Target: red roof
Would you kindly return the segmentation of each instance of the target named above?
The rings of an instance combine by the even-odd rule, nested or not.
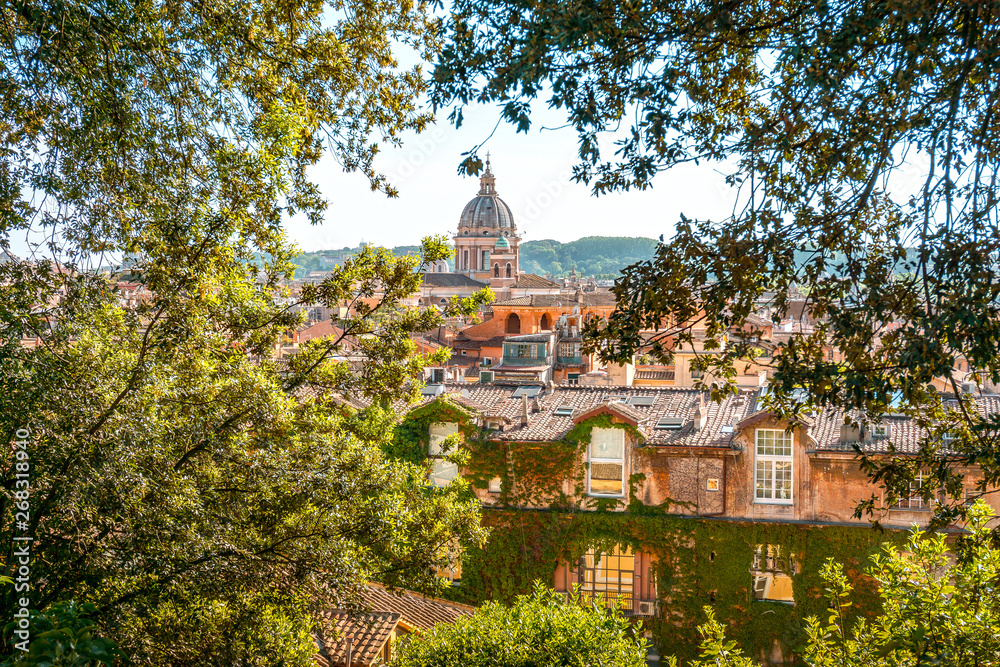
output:
[[[385,612],[361,613],[342,610],[334,610],[323,615],[335,631],[328,636],[320,632],[317,637],[319,651],[315,659],[316,664],[322,667],[366,667],[381,663],[382,651],[399,622],[401,615],[397,613]],[[348,666],[348,650],[349,644],[351,649],[351,658]]]
[[[470,616],[475,612],[473,607],[435,598],[430,598],[408,591],[399,591],[391,592],[377,584],[369,584],[361,593],[366,605],[373,610],[394,612],[401,615],[401,621],[404,625],[423,630],[429,630],[439,623],[452,623],[464,616]]]

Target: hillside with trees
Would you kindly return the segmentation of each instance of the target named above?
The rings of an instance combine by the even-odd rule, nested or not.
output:
[[[615,279],[622,269],[636,262],[650,259],[658,243],[655,239],[636,237],[616,237],[590,236],[566,244],[549,239],[521,243],[521,268],[528,273],[551,274],[556,277],[568,276],[575,266],[578,275],[594,276],[599,279]]]
[[[599,279],[612,279],[617,277],[622,269],[636,262],[651,259],[658,243],[655,239],[646,238],[590,236],[566,243],[549,239],[523,242],[520,247],[521,267],[524,271],[541,275],[550,274],[556,277],[568,276],[575,266],[578,275],[593,276]],[[291,260],[297,267],[295,273],[296,278],[303,278],[313,271],[327,271],[342,264],[345,259],[360,252],[361,247],[323,250],[300,253]],[[420,246],[398,246],[391,249],[396,256],[419,255]]]

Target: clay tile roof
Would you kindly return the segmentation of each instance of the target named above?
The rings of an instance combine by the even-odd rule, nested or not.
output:
[[[460,288],[462,287],[480,289],[488,286],[487,283],[482,282],[472,279],[465,275],[456,273],[425,273],[423,276],[423,285],[430,287],[445,287]]]
[[[581,305],[586,307],[597,306],[615,306],[615,297],[611,292],[600,291],[581,293],[575,295],[561,294],[531,295],[517,298],[494,302],[493,307],[544,307],[548,308],[559,307],[568,307],[574,305]]]
[[[449,390],[465,395],[465,400],[478,404],[480,414],[501,418],[511,426],[490,436],[495,439],[529,442],[552,442],[561,439],[574,425],[574,417],[613,402],[612,410],[638,424],[637,428],[644,434],[648,445],[659,446],[730,448],[734,429],[721,430],[726,426],[733,427],[737,422],[755,411],[756,390],[745,390],[719,404],[707,402],[704,408],[706,426],[697,432],[691,423],[701,395],[697,390],[686,388],[562,386],[546,389],[534,399],[529,399],[529,418],[527,426],[521,424],[522,399],[512,397],[517,385],[471,384],[450,384]],[[657,429],[656,424],[664,417],[684,419],[685,427],[678,430]],[[622,396],[627,400],[640,397],[651,406],[621,402]],[[573,409],[571,415],[555,414],[560,407]]]
[[[368,667],[379,662],[381,652],[400,620],[402,614],[389,612],[375,612],[363,613],[340,610],[333,610],[323,615],[335,630],[329,637],[322,633],[318,633],[317,642],[319,649],[315,662],[321,667]],[[347,666],[348,637],[353,639],[351,662]]]
[[[374,610],[383,610],[400,614],[402,624],[423,630],[429,630],[439,623],[452,623],[464,616],[471,616],[475,612],[473,607],[439,599],[425,597],[413,592],[405,591],[390,592],[376,584],[370,584],[361,591],[362,599],[368,607]]]
[[[451,398],[485,416],[501,419],[510,426],[491,434],[492,439],[520,442],[552,442],[560,440],[587,413],[606,408],[636,423],[648,446],[723,449],[729,449],[737,432],[773,414],[767,411],[757,409],[759,389],[745,389],[719,403],[705,400],[700,392],[692,388],[654,387],[560,386],[545,389],[529,402],[529,417],[527,426],[521,423],[523,405],[521,398],[512,398],[517,384],[449,383],[447,387]],[[843,413],[836,410],[822,410],[800,420],[812,441],[810,448],[820,451],[853,453],[852,443],[840,442],[840,427],[844,422]],[[891,433],[888,439],[862,441],[863,450],[871,453],[888,452],[890,442],[901,454],[915,454],[927,431],[905,417],[885,416],[881,423],[890,425]],[[976,396],[976,406],[980,415],[1000,414],[1000,395]],[[695,431],[693,423],[695,412],[703,400],[704,427]],[[663,418],[682,421],[682,428],[656,428]],[[558,408],[571,408],[571,414],[555,414]],[[434,397],[423,397],[424,404]]]
[[[528,288],[551,289],[561,288],[560,284],[545,278],[536,274],[529,273],[519,275],[513,286],[515,288]]]
[[[491,304],[491,308],[499,307],[532,306],[532,296],[525,296],[517,298],[499,301],[495,301]]]
[[[481,347],[501,347],[506,339],[506,335],[498,335],[481,342]]]
[[[331,320],[324,320],[304,328],[299,331],[299,341],[304,342],[320,338],[329,337],[338,337],[344,334],[343,329],[335,326]]]

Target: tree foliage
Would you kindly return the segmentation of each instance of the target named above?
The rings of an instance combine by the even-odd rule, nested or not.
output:
[[[325,151],[390,195],[393,189],[371,166],[379,144],[423,127],[429,117],[416,107],[423,85],[419,71],[399,68],[392,46],[405,43],[425,56],[436,44],[425,3],[352,0],[238,3],[170,2],[49,3],[26,0],[0,6],[0,248],[23,235],[32,248],[28,260],[0,263],[0,433],[9,441],[25,430],[30,484],[28,519],[15,518],[14,503],[24,501],[13,448],[6,448],[0,466],[0,574],[12,573],[12,536],[33,536],[29,598],[33,611],[52,615],[66,599],[93,606],[97,633],[118,645],[132,663],[154,665],[309,665],[316,650],[311,634],[322,609],[351,602],[353,589],[371,579],[418,589],[435,589],[433,567],[443,565],[455,541],[477,544],[483,537],[475,504],[457,490],[428,488],[423,467],[387,459],[382,453],[396,418],[393,408],[417,396],[416,378],[423,362],[409,334],[438,326],[442,314],[404,309],[399,303],[419,288],[419,265],[451,256],[442,238],[425,240],[419,256],[399,257],[369,247],[293,299],[279,281],[293,269],[282,223],[295,214],[320,223],[326,207],[307,173]],[[305,304],[352,308],[341,335],[308,343],[286,365],[273,359],[276,346],[300,321],[292,307]],[[455,315],[472,312],[485,294],[452,305]],[[12,588],[4,586],[0,608],[14,609]]]
[[[985,473],[980,490],[1000,482],[998,425],[965,402],[949,407],[931,388],[932,381],[943,376],[955,395],[961,390],[951,370],[959,359],[993,387],[1000,381],[1000,282],[995,269],[1000,258],[996,188],[1000,158],[1000,35],[997,3],[976,1],[792,0],[781,2],[543,2],[460,0],[454,4],[445,46],[434,73],[433,99],[438,106],[452,106],[452,122],[460,125],[464,104],[497,101],[503,118],[527,132],[536,98],[563,112],[580,137],[576,179],[592,184],[595,193],[649,187],[654,174],[682,162],[705,160],[735,165],[728,181],[740,194],[732,217],[718,221],[679,220],[673,238],[659,247],[654,258],[627,268],[615,287],[619,308],[606,329],[589,328],[591,344],[607,359],[626,359],[651,344],[643,330],[655,330],[654,351],[666,361],[675,347],[692,341],[692,324],[705,326],[719,393],[733,390],[734,362],[751,354],[750,342],[722,343],[727,330],[744,328],[749,314],[765,306],[778,320],[788,309],[790,295],[802,291],[818,324],[814,332],[779,346],[773,382],[774,407],[787,415],[821,405],[876,422],[894,405],[928,430],[919,457],[902,466],[893,457],[863,461],[873,479],[886,483],[891,498],[904,494],[917,471],[923,468],[925,498],[946,496],[937,516],[944,523],[964,514],[958,465],[980,465]],[[828,343],[838,348],[844,361],[829,361],[822,352]],[[613,130],[614,154],[602,149],[601,136]],[[482,166],[473,151],[461,168],[473,172]],[[959,436],[943,451],[942,434],[950,431]]]
[[[390,667],[443,667],[457,665],[472,667],[540,667],[605,665],[617,667],[641,667],[646,664],[646,641],[635,636],[636,630],[618,610],[610,612],[602,607],[566,601],[563,596],[536,582],[532,594],[519,596],[509,607],[491,600],[478,608],[473,616],[460,618],[453,625],[441,624],[425,634],[406,640],[398,646]]]
[[[822,572],[830,605],[826,618],[814,617],[808,620],[807,640],[800,653],[804,663],[814,667],[917,667],[921,665],[963,666],[972,665],[987,667],[1000,664],[1000,639],[996,633],[1000,623],[1000,597],[996,585],[1000,572],[1000,554],[989,526],[994,512],[979,500],[970,512],[970,534],[960,537],[952,550],[944,537],[913,529],[904,550],[889,546],[875,558],[868,572],[878,581],[884,612],[871,621],[859,617],[853,625],[847,622],[845,613],[851,605],[852,586],[839,564],[829,559]],[[755,663],[745,657],[734,642],[725,640],[724,629],[709,611],[708,622],[700,628],[703,637],[702,660],[692,663],[692,667],[748,667]]]

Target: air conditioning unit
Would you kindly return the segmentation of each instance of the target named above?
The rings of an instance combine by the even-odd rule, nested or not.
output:
[[[494,371],[480,371],[479,378],[479,382],[483,384],[489,383],[494,381]]]
[[[656,608],[656,601],[639,601],[636,605],[636,615],[643,616],[655,616]]]

